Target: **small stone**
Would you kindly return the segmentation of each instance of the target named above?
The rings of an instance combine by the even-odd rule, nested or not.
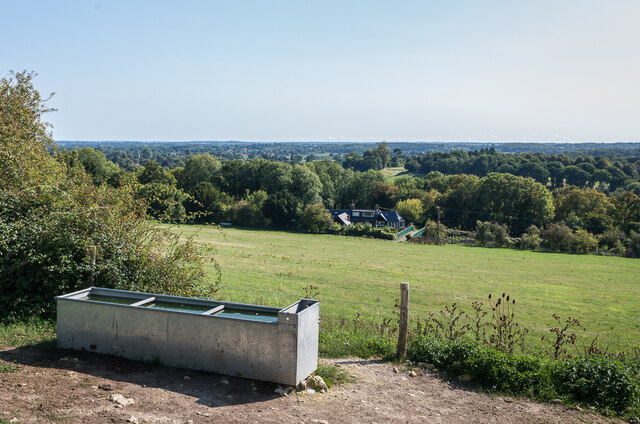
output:
[[[326,420],[318,419],[314,419],[310,421],[310,423],[317,424],[328,424],[330,423]]]
[[[277,386],[275,390],[274,391],[275,393],[280,395],[281,396],[288,396],[289,392],[290,391],[286,388],[282,386]]]
[[[184,380],[187,381],[191,379],[189,376],[184,376]]]
[[[306,390],[307,386],[307,384],[306,380],[303,380],[298,383],[297,388],[299,391],[303,391]]]
[[[402,377],[401,380],[403,381],[407,381],[407,378],[406,377]]]
[[[136,417],[132,416],[130,416],[127,420],[127,422],[134,423],[138,424],[138,419]]]
[[[555,399],[550,402],[553,404],[561,404],[562,402],[562,400],[560,399]]]
[[[322,377],[315,375],[313,375],[308,378],[306,382],[307,386],[308,387],[312,388],[318,391],[324,390],[328,390],[328,387]]]
[[[307,389],[306,392],[307,394],[312,395],[316,393],[317,392],[313,389]]]
[[[583,407],[582,409],[579,405],[576,405],[575,408],[575,410],[579,411],[583,411]]]
[[[221,382],[223,384],[227,384],[227,385],[229,384],[229,380],[227,379],[221,379],[220,383]]]
[[[135,403],[134,399],[124,397],[123,395],[118,394],[114,394],[109,397],[109,400],[116,404],[116,405],[123,406],[127,406]]]
[[[417,373],[414,371],[412,370],[407,374],[411,377],[417,377]]]
[[[393,372],[397,374],[398,372],[399,374],[399,371],[397,367],[393,367]]]
[[[112,386],[109,384],[102,384],[98,386],[98,390],[99,389],[106,391],[110,391],[112,390]]]
[[[506,403],[512,403],[513,401],[512,399],[508,398],[503,398],[503,401]]]
[[[437,368],[433,368],[432,371],[434,373],[439,373],[439,370]]]

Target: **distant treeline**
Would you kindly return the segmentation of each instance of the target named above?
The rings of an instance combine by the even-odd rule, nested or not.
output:
[[[208,153],[222,160],[262,158],[297,164],[325,158],[329,158],[342,162],[349,153],[365,154],[366,151],[375,149],[378,143],[305,143],[293,142],[275,143],[221,142],[140,142],[131,141],[113,142],[61,141],[57,144],[64,149],[75,149],[87,147],[102,151],[110,161],[116,163],[122,168],[131,170],[149,160],[153,160],[165,167],[185,166],[187,159],[196,154]],[[592,156],[621,157],[640,156],[640,143],[447,143],[398,142],[386,144],[389,150],[394,153],[393,157],[419,156],[432,152],[448,152],[455,151],[470,152],[491,149],[498,153],[516,154],[523,153],[578,156],[583,155]],[[396,164],[403,162],[396,160]]]
[[[515,153],[499,153],[493,148],[470,151],[433,152],[417,156],[407,155],[398,148],[392,151],[385,142],[359,154],[353,151],[339,161],[328,157],[296,163],[260,158],[220,158],[207,153],[184,155],[184,166],[166,166],[154,160],[152,147],[144,147],[137,159],[141,164],[126,168],[109,160],[103,152],[89,148],[62,151],[58,155],[71,166],[82,166],[91,176],[96,185],[135,186],[137,195],[147,201],[150,214],[158,219],[207,223],[231,222],[240,226],[294,228],[318,232],[337,231],[325,208],[347,208],[352,204],[366,209],[375,205],[396,210],[408,220],[419,225],[436,217],[440,206],[443,226],[465,230],[475,230],[479,222],[494,222],[505,226],[509,235],[518,236],[545,229],[551,224],[564,225],[569,232],[582,231],[601,239],[600,250],[633,251],[626,248],[634,234],[640,233],[640,157]],[[402,165],[414,172],[386,180],[380,169],[392,165]],[[110,157],[130,158],[137,154],[135,150],[110,151]]]

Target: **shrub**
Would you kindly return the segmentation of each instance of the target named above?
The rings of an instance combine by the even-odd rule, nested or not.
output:
[[[555,384],[561,393],[568,395],[571,400],[591,405],[601,410],[609,410],[619,413],[623,413],[629,408],[638,407],[640,402],[640,394],[638,370],[638,364],[634,366],[628,363],[598,355],[590,355],[571,359],[564,363],[558,365],[555,371]]]
[[[576,253],[586,253],[597,250],[598,244],[598,239],[594,235],[583,229],[579,229],[575,231],[571,246],[571,250]]]
[[[446,370],[456,376],[466,374],[476,378],[483,385],[491,390],[514,395],[526,395],[549,399],[555,392],[551,384],[551,372],[543,367],[546,360],[532,356],[522,355],[509,355],[468,340],[442,341],[427,336],[423,336],[411,341],[408,348],[408,357],[413,361],[432,363],[440,369]]]
[[[628,247],[629,253],[632,257],[640,257],[640,232],[638,233],[632,232],[630,237],[629,239],[629,243]]]
[[[146,205],[136,198],[132,186],[125,184],[116,189],[105,185],[96,187],[82,165],[71,166],[51,155],[49,149],[55,150],[55,144],[40,117],[48,110],[30,81],[34,74],[21,73],[0,80],[0,218],[0,317],[27,315],[53,316],[55,296],[94,285],[106,287],[183,295],[211,296],[216,291],[219,278],[212,284],[207,284],[204,263],[213,257],[190,241],[182,242],[175,236],[147,221]],[[170,213],[179,215],[184,211],[175,207]]]
[[[637,363],[630,363],[600,355],[590,355],[564,361],[559,361],[527,355],[505,354],[472,341],[463,339],[445,341],[423,335],[411,340],[406,354],[412,361],[431,363],[455,376],[467,374],[475,378],[477,382],[489,390],[518,396],[522,395],[548,400],[560,397],[572,402],[577,402],[594,407],[599,410],[624,416],[634,423],[640,418],[640,384],[639,367]]]
[[[547,226],[546,229],[542,231],[541,235],[542,241],[542,245],[547,248],[554,251],[565,252],[571,251],[574,235],[570,228],[561,223],[552,223]]]
[[[438,225],[435,221],[427,220],[425,224],[425,230],[422,236],[424,238],[432,240],[438,240]],[[440,240],[444,239],[448,229],[448,228],[440,222],[439,232],[439,236]]]
[[[494,222],[485,222],[477,221],[476,227],[475,240],[480,246],[495,247],[504,247],[509,245],[510,243],[507,227]]]
[[[334,225],[331,215],[322,203],[306,205],[301,215],[301,227],[312,233],[324,233],[331,229]]]
[[[393,229],[387,227],[379,228],[375,228],[370,225],[362,223],[358,223],[347,226],[341,226],[337,232],[339,234],[353,236],[371,237],[376,238],[388,240],[394,240],[395,233]]]
[[[533,226],[528,227],[525,233],[523,233],[517,245],[518,249],[529,250],[534,250],[540,247],[541,241],[540,235],[540,231],[535,225],[531,225]]]
[[[13,314],[32,314],[50,316],[54,313],[54,296],[93,285],[103,287],[185,295],[212,296],[217,286],[205,284],[205,272],[203,267],[207,254],[192,242],[182,243],[175,237],[144,219],[144,206],[136,203],[130,190],[96,187],[90,184],[66,186],[62,192],[59,187],[45,187],[19,192],[0,191],[0,267],[0,286],[3,294],[0,298],[0,318]]]
[[[600,247],[607,250],[612,249],[619,249],[621,246],[623,249],[622,242],[625,238],[625,233],[617,229],[613,229],[605,232],[598,237],[598,243]]]

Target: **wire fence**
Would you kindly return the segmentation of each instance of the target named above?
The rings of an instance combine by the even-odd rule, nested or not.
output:
[[[397,302],[400,295],[399,284],[391,283],[387,285],[381,284],[365,284],[359,283],[358,286],[380,289],[387,289],[392,296],[378,297],[363,301],[355,301],[329,295],[325,292],[321,293],[319,297],[321,301],[321,313],[324,317],[345,319],[347,320],[357,318],[373,320],[394,317],[397,312]],[[470,295],[460,295],[453,293],[435,292],[422,289],[411,289],[410,294],[410,303],[409,308],[410,324],[415,326],[418,321],[424,321],[431,313],[438,317],[443,317],[447,315],[442,309],[451,302],[457,302],[468,301],[464,306],[469,307],[472,301],[480,301],[489,306],[488,298]],[[284,307],[295,302],[305,295],[302,288],[300,292],[277,290],[268,290],[225,287],[220,294],[226,300],[237,302],[241,301],[249,303],[267,304]],[[577,328],[570,331],[583,338],[604,340],[610,345],[633,347],[640,345],[640,339],[633,337],[618,336],[583,330]],[[563,306],[576,306],[565,302],[557,302],[553,304],[529,306],[520,305],[524,311],[535,308],[543,308],[549,311],[550,319],[554,309]],[[547,327],[533,324],[521,324],[522,327],[539,335],[548,334],[555,325]],[[600,318],[606,317],[612,321],[619,322],[638,323],[640,319],[627,316],[613,315],[596,314]],[[433,299],[442,299],[438,307],[433,304]],[[309,290],[314,291],[312,286]]]
[[[334,291],[351,289],[356,285],[358,289],[365,287],[377,292],[383,291],[379,297],[393,300],[399,296],[399,283],[392,282],[386,283],[368,283],[344,281],[336,281],[328,277],[314,276],[308,283],[318,287],[325,284]],[[489,301],[487,295],[481,296],[470,294],[460,294],[411,287],[410,291],[412,300],[411,308],[420,308],[421,299],[442,299],[442,305],[452,302],[468,301],[470,306],[473,301],[485,302]],[[525,310],[533,308],[547,310],[550,316],[558,311],[575,309],[577,304],[556,299],[551,302],[541,299],[529,298],[533,301],[537,301],[535,305],[522,302],[520,306]],[[625,315],[616,315],[596,310],[580,311],[581,317],[595,315],[600,320],[605,319],[615,323],[626,322],[640,324],[640,317],[636,318]],[[326,303],[350,303],[357,305],[381,307],[386,305],[381,303],[365,302],[355,302],[342,299],[332,296],[326,292],[322,292],[322,299]],[[253,292],[264,294],[274,294],[287,295],[281,291],[273,290],[259,290],[249,289]],[[251,274],[274,275],[271,271],[252,270]],[[302,291],[290,294],[288,298],[292,302],[298,299]],[[225,291],[246,291],[246,288],[226,287]],[[493,292],[493,295],[502,294]],[[305,284],[304,280],[299,282]],[[607,337],[605,334],[600,336]],[[636,341],[640,344],[640,340]]]

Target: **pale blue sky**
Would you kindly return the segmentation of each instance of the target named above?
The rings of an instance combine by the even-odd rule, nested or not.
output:
[[[420,1],[170,1],[56,1],[0,0],[0,73],[26,69],[38,72],[37,87],[44,92],[56,91],[52,105],[60,110],[50,116],[56,139],[89,140],[402,141],[640,141],[640,0]]]

